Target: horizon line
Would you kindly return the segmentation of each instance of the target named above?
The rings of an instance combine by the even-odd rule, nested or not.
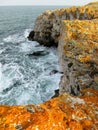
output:
[[[76,5],[72,4],[74,5],[0,5],[1,6],[83,6],[81,5]]]

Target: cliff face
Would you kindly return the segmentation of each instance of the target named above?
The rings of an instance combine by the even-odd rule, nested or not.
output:
[[[78,97],[73,97],[66,93],[57,98],[55,98],[43,104],[37,105],[17,106],[0,106],[0,130],[85,130],[93,130],[91,129],[97,130],[98,128],[98,91],[96,91],[88,89],[89,90],[82,91],[82,96]]]
[[[90,21],[92,20],[81,20],[83,21],[77,20],[69,21],[65,20],[67,21],[63,21],[62,26],[61,37],[59,43],[58,49],[60,62],[62,72],[64,72],[64,74],[61,80],[60,85],[60,94],[66,92],[76,95],[81,94],[78,92],[82,89],[90,87],[93,88],[97,88],[98,90],[98,21],[96,20]]]
[[[57,45],[59,40],[61,24],[62,19],[63,20],[70,20],[79,19],[81,20],[88,19],[88,20],[96,18],[98,16],[94,15],[97,13],[95,13],[97,9],[95,11],[95,8],[90,5],[91,6],[76,7],[66,8],[53,10],[51,11],[49,10],[45,12],[39,16],[38,17],[36,20],[34,27],[34,31],[31,32],[28,38],[31,40],[33,40],[37,41],[41,44],[45,45],[46,46]]]
[[[60,84],[60,92],[61,96],[50,100],[42,104],[37,105],[17,106],[0,106],[0,130],[97,130],[98,128],[98,90],[90,89],[93,88],[98,88],[98,20],[83,20],[86,19],[91,19],[97,16],[97,12],[93,13],[98,10],[97,6],[93,5],[94,9],[92,11],[92,7],[90,3],[91,8],[85,7],[74,7],[66,9],[62,9],[53,11],[48,11],[38,17],[35,24],[35,28],[31,35],[33,39],[43,43],[48,46],[55,44],[59,42],[58,50],[61,69],[64,74],[62,77]],[[61,19],[68,19],[66,20],[61,23]],[[74,95],[79,95],[76,97],[67,93],[70,93]],[[92,87],[85,90],[84,88]],[[79,19],[81,20],[74,20]],[[59,39],[60,36],[60,41]],[[81,95],[80,93],[81,90]]]

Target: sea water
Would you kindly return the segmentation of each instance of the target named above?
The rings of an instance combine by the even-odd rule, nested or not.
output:
[[[29,104],[33,103],[36,104],[41,103],[51,98],[54,94],[54,90],[58,89],[59,85],[60,77],[61,75],[58,73],[54,74],[50,74],[52,70],[59,70],[57,51],[56,48],[48,48],[40,45],[35,41],[28,41],[27,37],[30,31],[33,30],[34,23],[38,15],[44,11],[48,9],[55,9],[60,7],[52,6],[7,6],[4,7],[0,7],[0,104],[9,105],[18,105]],[[39,51],[43,52],[43,54],[39,56],[35,56],[31,54],[37,51]]]

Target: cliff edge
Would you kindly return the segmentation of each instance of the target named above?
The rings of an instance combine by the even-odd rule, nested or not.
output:
[[[98,128],[98,91],[95,91],[91,89],[87,89],[87,90],[82,91],[82,96],[78,97],[70,96],[69,94],[65,93],[59,97],[52,99],[51,100],[46,102],[43,104],[37,105],[17,106],[0,106],[0,130],[44,130],[42,129],[47,130],[93,130],[91,129],[97,130]]]
[[[79,7],[75,7],[74,5],[74,7],[58,9],[54,10],[48,10],[43,13],[37,17],[36,22],[35,20],[34,30],[29,34],[28,38],[29,40],[33,40],[37,41],[41,44],[47,46],[57,46],[58,44],[60,33],[61,25],[61,21],[64,20],[72,20],[77,19],[82,20],[86,19],[90,20],[93,19],[98,18],[98,7],[97,9],[98,1],[97,3],[91,4],[85,6]]]
[[[60,96],[52,99],[42,104],[37,105],[15,106],[6,106],[0,105],[0,130],[44,130],[42,129],[49,130],[98,130],[98,89],[98,74],[98,24],[97,5],[93,4],[93,6],[90,4],[91,7],[86,6],[82,7],[75,7],[64,9],[60,9],[52,11],[47,11],[38,17],[35,26],[34,31],[29,36],[29,40],[36,40],[42,44],[49,46],[53,45],[57,45],[59,41],[58,47],[59,59],[62,72],[64,73],[61,79],[60,86]],[[61,20],[66,19],[63,21]]]

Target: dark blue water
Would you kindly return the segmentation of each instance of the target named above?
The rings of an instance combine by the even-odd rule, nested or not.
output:
[[[51,98],[54,94],[54,90],[58,88],[59,81],[60,77],[60,74],[56,74],[50,75],[50,72],[55,69],[55,70],[59,70],[58,62],[58,58],[56,49],[52,48],[48,48],[41,46],[36,42],[32,42],[27,40],[27,37],[30,31],[33,29],[34,23],[38,15],[42,12],[48,9],[55,9],[59,7],[57,7],[51,6],[53,7],[45,6],[23,6],[25,7],[20,6],[20,7],[15,6],[13,7],[0,7],[0,104],[13,105],[28,104],[33,103],[38,104],[36,103],[41,103]],[[40,56],[36,56],[28,55],[38,51],[42,51],[42,55]]]

